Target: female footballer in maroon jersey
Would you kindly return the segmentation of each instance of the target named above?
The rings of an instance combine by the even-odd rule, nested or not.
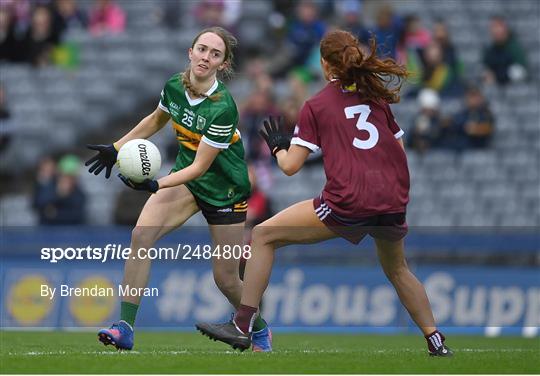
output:
[[[241,349],[249,348],[251,324],[269,280],[276,248],[295,243],[315,243],[339,236],[357,244],[368,234],[374,237],[380,262],[386,275],[395,288],[402,303],[427,339],[430,356],[448,356],[453,353],[444,345],[445,338],[437,329],[425,289],[408,268],[404,253],[404,237],[407,232],[405,217],[409,188],[409,174],[402,138],[403,132],[394,120],[389,104],[399,102],[400,84],[390,88],[386,84],[395,78],[399,81],[407,75],[406,69],[391,59],[381,59],[376,56],[376,45],[372,40],[370,53],[363,52],[357,39],[348,32],[337,30],[326,35],[320,43],[321,63],[325,79],[330,82],[317,94],[304,103],[291,141],[274,119],[264,123],[266,132],[262,132],[281,170],[289,176],[299,171],[310,153],[321,149],[327,182],[319,197],[292,205],[255,228],[253,232],[252,255],[246,266],[241,303],[233,322],[226,324],[198,324],[197,328],[207,335]]]

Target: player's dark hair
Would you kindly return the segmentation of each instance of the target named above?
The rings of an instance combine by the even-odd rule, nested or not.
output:
[[[233,74],[233,66],[234,49],[237,45],[237,39],[228,31],[223,28],[215,26],[203,29],[202,31],[197,34],[192,43],[192,48],[193,48],[202,34],[209,33],[213,33],[219,36],[223,41],[225,45],[224,60],[225,68],[217,73],[224,78],[230,78]],[[181,75],[183,85],[193,97],[206,97],[213,101],[217,101],[221,96],[219,92],[215,94],[208,96],[204,93],[201,93],[194,88],[190,80],[190,68],[189,66]]]
[[[395,103],[400,101],[399,92],[403,81],[408,75],[406,68],[390,58],[383,59],[376,56],[377,45],[373,37],[369,41],[369,50],[365,51],[355,36],[349,32],[341,30],[336,30],[326,34],[321,41],[320,46],[321,57],[330,65],[330,76],[338,79],[338,83],[345,88],[354,88],[363,98],[374,100],[382,99],[389,103]]]

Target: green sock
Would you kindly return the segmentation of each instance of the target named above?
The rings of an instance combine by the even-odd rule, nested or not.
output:
[[[133,327],[136,317],[137,312],[139,305],[128,302],[121,302],[121,315],[120,313],[121,320],[125,321]]]
[[[252,329],[254,332],[259,331],[267,327],[267,323],[264,321],[260,315],[257,315],[257,316],[253,324],[253,328]]]

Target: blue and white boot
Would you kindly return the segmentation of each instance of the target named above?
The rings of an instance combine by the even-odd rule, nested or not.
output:
[[[101,329],[98,333],[98,340],[106,346],[111,345],[115,346],[119,350],[130,350],[133,348],[134,340],[134,333],[133,329],[130,324],[122,320],[117,323],[112,324],[110,328],[106,329]]]

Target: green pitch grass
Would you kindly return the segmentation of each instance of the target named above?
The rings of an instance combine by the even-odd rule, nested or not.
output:
[[[105,347],[97,341],[97,336],[93,333],[53,332],[0,332],[0,373],[104,373],[108,374],[119,373],[187,373],[191,374],[234,373],[273,373],[321,373],[328,374],[351,373],[469,373],[540,373],[540,339],[465,337],[451,336],[448,343],[455,351],[456,355],[452,358],[429,358],[426,352],[424,339],[420,336],[404,335],[355,335],[285,334],[277,333],[274,337],[275,351],[271,354],[232,351],[228,346],[208,339],[197,333],[179,333],[137,332],[135,351],[118,353],[111,346]]]

